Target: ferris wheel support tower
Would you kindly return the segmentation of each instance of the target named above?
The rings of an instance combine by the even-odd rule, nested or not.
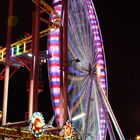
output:
[[[10,59],[10,48],[11,42],[12,28],[12,24],[13,8],[14,0],[10,0],[9,3],[9,9],[8,18],[7,31],[7,35],[6,50],[6,59],[5,72],[4,81],[4,85],[3,100],[3,112],[2,121],[2,125],[5,125],[6,124],[7,116],[7,111],[8,95],[9,79],[10,65],[9,67]]]
[[[30,119],[33,113],[33,112],[38,111],[38,89],[39,81],[38,83],[39,79],[39,38],[40,34],[39,36],[40,26],[40,0],[37,0],[35,1],[36,5],[35,13],[33,13],[33,21],[32,38],[33,36],[32,43],[32,48],[33,46],[32,50],[33,58],[31,64],[30,80],[30,84],[29,99],[29,119]]]
[[[64,48],[63,57],[64,61],[63,65],[64,69],[64,73],[63,77],[61,77],[63,80],[64,85],[63,86],[63,90],[64,94],[63,92],[64,98],[64,120],[65,122],[68,118],[68,111],[67,106],[68,108],[68,72],[67,68],[68,64],[68,0],[65,0],[64,3],[64,21],[63,34],[64,46],[63,44]]]

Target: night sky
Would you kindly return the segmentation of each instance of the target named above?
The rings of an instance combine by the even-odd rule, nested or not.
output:
[[[99,21],[103,39],[106,59],[108,78],[109,96],[109,100],[115,115],[121,128],[126,140],[140,133],[140,83],[139,79],[140,79],[139,71],[140,73],[140,50],[139,35],[140,31],[139,10],[139,5],[137,1],[117,0],[118,1],[106,0],[96,0],[92,2],[94,2]],[[8,121],[18,121],[24,119],[24,114],[28,109],[28,93],[26,90],[26,83],[29,77],[29,73],[27,69],[21,67],[16,73],[10,80],[8,111]],[[33,4],[30,0],[15,0],[14,16],[16,16],[17,20],[13,29],[12,43],[18,39],[23,37],[25,32],[31,33],[31,24]],[[43,111],[48,121],[50,119],[52,114],[51,112],[52,108],[50,100],[48,100],[50,98],[49,93],[48,83],[47,76],[47,69],[46,65],[43,65],[43,72],[42,80],[44,81],[45,91],[39,95],[39,111]],[[7,0],[0,0],[0,46],[4,46],[6,43],[6,38],[7,10],[8,12]],[[2,108],[3,81],[0,81],[0,111]],[[47,98],[46,101],[41,102],[43,98]],[[2,69],[2,65],[0,65],[0,69]]]

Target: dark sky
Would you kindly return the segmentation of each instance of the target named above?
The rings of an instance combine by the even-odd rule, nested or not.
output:
[[[126,140],[132,136],[140,133],[140,85],[140,74],[139,76],[140,68],[139,63],[140,57],[140,50],[139,35],[140,31],[139,10],[139,5],[137,1],[117,0],[118,1],[108,0],[96,0],[92,2],[94,2],[100,25],[103,39],[106,58],[107,70],[108,76],[109,96],[109,100],[115,115],[121,128]],[[19,69],[17,73],[11,78],[10,83],[10,91],[9,95],[10,101],[9,106],[13,109],[8,109],[8,112],[10,115],[9,121],[15,121],[14,118],[20,119],[24,119],[24,114],[28,108],[28,92],[26,92],[26,84],[27,78],[23,77],[30,74],[26,69]],[[13,30],[13,41],[20,38],[24,35],[24,32],[28,32],[31,33],[31,23],[32,13],[27,11],[33,8],[32,3],[28,0],[15,0],[15,11],[14,13],[17,18],[17,23]],[[7,6],[6,4],[7,0],[0,0],[0,45],[5,45],[6,33],[5,31],[6,27],[6,22]],[[3,82],[4,81],[0,81],[0,111],[2,106]],[[40,104],[40,108],[47,108],[47,110],[51,110],[50,101],[49,101]],[[45,97],[49,98],[49,95],[41,94],[40,96],[40,100]],[[46,76],[47,78],[47,73],[42,79],[47,83]],[[46,117],[50,118],[50,111],[48,111]],[[19,117],[16,117],[11,113],[16,110],[15,114]],[[45,83],[45,90],[48,91],[48,87]],[[43,66],[44,72],[47,68]],[[23,113],[18,113],[21,109]],[[24,94],[21,97],[20,94]],[[16,107],[14,104],[16,101]],[[21,74],[20,78],[18,79]]]
[[[139,52],[140,54],[139,35],[140,29],[139,24],[140,26],[138,7],[138,3],[131,1],[120,1],[122,0],[114,1],[105,1],[97,0],[97,6],[96,10],[100,23],[104,44],[105,49],[106,59],[108,74],[109,96],[109,100],[122,130],[126,136],[126,139],[128,139],[127,136],[137,134],[140,130],[139,125],[140,127],[140,87],[139,89],[140,80],[139,82],[140,77],[139,73],[140,69],[139,63],[140,57]]]

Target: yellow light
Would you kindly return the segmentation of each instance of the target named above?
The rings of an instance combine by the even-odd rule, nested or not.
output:
[[[100,67],[98,63],[96,67],[97,76],[100,77],[101,76]]]
[[[16,55],[19,55],[20,54],[19,50],[19,46],[16,46]]]
[[[136,140],[140,140],[140,135],[137,135],[136,138]]]

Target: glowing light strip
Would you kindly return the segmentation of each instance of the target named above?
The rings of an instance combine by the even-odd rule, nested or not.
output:
[[[98,77],[101,84],[101,86],[104,91],[105,94],[106,92],[107,87],[106,82],[105,64],[103,54],[104,53],[103,50],[103,44],[100,33],[99,25],[97,20],[96,13],[92,6],[92,4],[90,0],[86,0],[88,7],[88,13],[89,17],[88,17],[92,27],[94,42],[95,49],[97,53],[97,64],[96,68],[97,66],[96,72],[97,70],[97,77]],[[105,117],[102,116],[105,115],[103,110],[101,107],[99,111],[100,113],[100,122],[102,131],[101,132],[102,138],[104,138],[106,134],[105,135],[106,129],[106,122]]]
[[[89,20],[90,20],[93,32],[93,36],[95,41],[94,40],[95,49],[96,47],[97,57],[97,75],[99,79],[99,80],[101,83],[102,88],[104,89],[104,93],[106,93],[106,87],[107,89],[106,85],[104,85],[101,81],[101,79],[105,78],[103,79],[105,79],[104,82],[106,80],[105,65],[104,61],[102,43],[103,45],[102,40],[100,36],[98,21],[97,21],[94,9],[92,8],[90,0],[87,0],[88,7],[89,13],[88,11],[89,15]]]
[[[10,48],[12,49],[11,52],[11,56],[14,56],[14,47]]]
[[[58,126],[60,122],[60,59],[59,54],[60,56],[59,43],[59,38],[60,30],[58,29],[56,30],[51,33],[50,32],[49,39],[49,44],[48,49],[49,47],[49,54],[50,52],[52,57],[49,60],[49,67],[50,81],[51,85],[50,85],[52,97],[53,102],[53,106],[55,114],[55,117],[57,121]],[[58,4],[60,5],[55,6],[54,8],[56,12],[60,15],[61,15],[62,5]],[[53,19],[55,19],[54,15],[53,14],[51,18],[50,16],[50,18],[53,23]],[[59,0],[54,0],[53,3],[55,3],[59,2]],[[53,28],[50,30],[54,30]]]
[[[30,49],[32,48],[28,47],[27,46],[25,42],[24,44],[19,46],[19,45],[11,47],[10,50],[10,57],[14,57],[25,53],[30,52]],[[0,61],[4,61],[6,58],[6,54],[5,56],[6,52],[6,49],[4,49],[0,51]],[[22,51],[21,52],[21,50],[22,50]]]
[[[24,46],[23,53],[27,52],[26,51],[26,43],[24,43]]]
[[[5,50],[1,50],[0,53],[0,61],[7,59],[6,58],[5,53],[6,55],[6,50],[4,49]]]

